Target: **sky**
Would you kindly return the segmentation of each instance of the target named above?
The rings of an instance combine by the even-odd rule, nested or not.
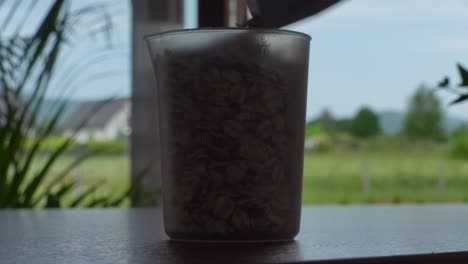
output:
[[[337,116],[350,116],[362,105],[367,105],[378,111],[387,110],[404,111],[409,97],[419,85],[435,86],[443,76],[450,76],[453,81],[459,82],[459,77],[455,66],[458,61],[468,67],[468,1],[464,0],[378,0],[347,0],[314,17],[306,19],[286,28],[308,33],[312,38],[310,54],[308,100],[308,118],[325,108],[330,109]],[[454,96],[440,93],[448,114],[468,119],[468,104],[448,107],[448,103]]]
[[[459,81],[456,65],[457,61],[468,66],[468,0],[345,0],[320,14],[291,25],[286,28],[307,33],[312,37],[310,55],[307,115],[309,120],[327,107],[335,116],[344,117],[352,116],[362,105],[368,106],[377,111],[391,110],[404,111],[409,97],[419,85],[435,86],[442,77],[449,76],[455,82]],[[92,3],[110,3],[113,23],[112,53],[94,66],[88,68],[88,76],[82,76],[79,87],[74,90],[72,95],[73,99],[95,99],[113,96],[126,96],[130,94],[130,56],[131,16],[129,0],[73,0],[73,9]],[[68,59],[63,62],[62,72],[67,72],[66,63],[78,63],[101,47],[103,41],[85,37],[77,39],[69,49]],[[449,115],[468,119],[468,103],[449,107],[448,103],[454,96],[439,92]],[[184,12],[186,19],[184,25],[188,27],[196,27],[196,0],[185,0],[187,8]],[[109,74],[101,78],[93,78],[93,72],[105,69]],[[39,8],[46,9],[51,0],[40,0]],[[30,21],[25,30],[33,31],[35,23]],[[31,20],[40,18],[40,12],[36,12]],[[57,90],[61,89],[58,81]]]

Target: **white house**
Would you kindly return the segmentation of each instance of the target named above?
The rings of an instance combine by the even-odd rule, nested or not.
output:
[[[75,140],[79,143],[84,143],[91,139],[98,141],[117,139],[120,136],[127,136],[131,133],[130,123],[131,103],[129,98],[124,98],[122,99],[116,99],[109,102],[101,101],[86,101],[79,103],[72,114],[68,116],[67,120],[63,124],[63,128],[65,136],[70,136],[74,135]]]
[[[312,137],[307,137],[305,140],[304,145],[304,149],[307,150],[312,150],[316,145],[315,139]]]

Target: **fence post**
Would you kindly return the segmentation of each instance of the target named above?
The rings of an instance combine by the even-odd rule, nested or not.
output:
[[[438,186],[439,198],[442,201],[444,201],[446,197],[446,168],[445,163],[441,162],[439,165]]]
[[[371,182],[369,169],[369,165],[368,161],[364,161],[363,163],[362,170],[362,188],[364,196],[369,196],[371,191]]]
[[[83,179],[82,174],[82,165],[80,161],[74,169],[74,174],[73,172],[74,180],[73,195],[75,199],[78,198],[82,191],[82,183]]]

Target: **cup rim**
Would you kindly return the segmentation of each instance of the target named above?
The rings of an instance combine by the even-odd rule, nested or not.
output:
[[[163,37],[170,35],[183,34],[203,33],[210,32],[236,32],[240,33],[245,32],[268,33],[282,34],[299,37],[305,38],[310,41],[312,38],[308,34],[291,30],[271,28],[245,28],[223,27],[207,27],[205,28],[181,29],[165,31],[163,32],[152,34],[144,36],[144,39],[148,41],[149,40],[155,39]]]

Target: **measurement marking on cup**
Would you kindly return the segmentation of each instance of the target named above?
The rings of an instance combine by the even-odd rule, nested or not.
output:
[[[257,48],[260,55],[263,56],[267,55],[269,50],[270,44],[267,39],[266,35],[262,34],[264,35],[260,35],[257,44]]]

